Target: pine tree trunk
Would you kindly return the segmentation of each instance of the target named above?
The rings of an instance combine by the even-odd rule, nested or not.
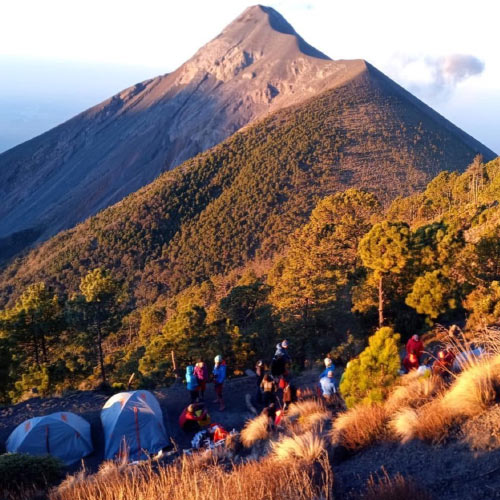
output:
[[[384,315],[383,308],[384,304],[383,285],[383,276],[384,275],[380,274],[379,283],[379,306],[378,310],[379,314],[379,328],[383,327],[384,321]]]
[[[97,334],[98,352],[99,362],[101,374],[102,382],[104,385],[106,382],[106,377],[104,363],[102,345],[102,337],[100,325],[99,323],[97,326]]]

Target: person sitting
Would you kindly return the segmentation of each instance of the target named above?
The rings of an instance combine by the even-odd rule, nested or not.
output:
[[[179,424],[182,429],[186,432],[196,432],[209,425],[210,423],[210,418],[202,403],[193,404],[193,403],[184,409],[179,418]]]
[[[410,353],[404,358],[403,363],[402,363],[406,372],[407,373],[408,373],[413,370],[415,370],[419,368],[419,361],[415,353]]]
[[[261,383],[261,385],[263,400],[264,405],[267,406],[274,402],[276,398],[275,394],[277,389],[276,384],[273,378],[269,374],[265,374]]]
[[[417,358],[417,361],[420,362],[420,359],[424,350],[424,346],[422,341],[420,340],[419,335],[415,334],[408,341],[406,345],[406,352],[407,358],[410,354],[414,354]]]
[[[455,354],[448,348],[439,351],[437,358],[433,365],[432,369],[432,373],[435,375],[447,378],[451,373],[455,359]]]

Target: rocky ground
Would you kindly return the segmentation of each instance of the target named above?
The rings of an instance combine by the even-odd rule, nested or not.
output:
[[[484,452],[473,452],[465,443],[457,442],[439,446],[431,445],[416,440],[405,445],[394,443],[386,443],[372,447],[334,465],[335,491],[335,498],[346,498],[360,491],[371,475],[383,476],[385,470],[391,477],[399,473],[406,478],[412,478],[435,498],[442,500],[454,500],[458,499],[477,500],[500,498],[500,449]]]

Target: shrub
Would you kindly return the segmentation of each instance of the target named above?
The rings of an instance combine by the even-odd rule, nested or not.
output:
[[[398,377],[400,367],[399,344],[400,335],[396,333],[390,327],[382,327],[374,335],[369,338],[369,344],[358,358],[351,361],[345,372],[340,388],[348,408],[352,408],[356,404],[361,402],[365,404],[384,401],[389,389]]]
[[[16,492],[21,492],[29,488],[44,488],[60,479],[64,465],[59,459],[51,456],[35,456],[27,454],[17,453],[7,453],[0,456],[0,491],[5,495]]]

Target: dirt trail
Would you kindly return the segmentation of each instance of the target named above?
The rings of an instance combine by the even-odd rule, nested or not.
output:
[[[25,420],[34,417],[61,411],[72,412],[85,418],[91,425],[92,437],[95,451],[89,456],[84,459],[85,466],[90,470],[96,470],[103,459],[104,447],[104,438],[100,418],[100,412],[109,395],[91,391],[84,391],[59,397],[45,398],[34,398],[18,404],[0,409],[0,453],[5,451],[5,441],[14,428]],[[256,391],[256,378],[251,376],[227,380],[224,387],[224,398],[227,409],[219,412],[217,403],[213,403],[215,396],[213,384],[208,384],[205,396],[205,400],[212,422],[220,423],[229,431],[233,429],[240,430],[247,419],[253,416],[246,404],[245,397],[247,393],[253,397]],[[151,391],[157,398],[162,409],[165,425],[167,431],[180,449],[191,448],[192,433],[187,435],[179,428],[178,419],[182,411],[190,402],[189,393],[184,384],[178,383],[170,387]],[[297,385],[303,387],[312,385],[317,377],[316,372],[307,372],[293,379]]]

